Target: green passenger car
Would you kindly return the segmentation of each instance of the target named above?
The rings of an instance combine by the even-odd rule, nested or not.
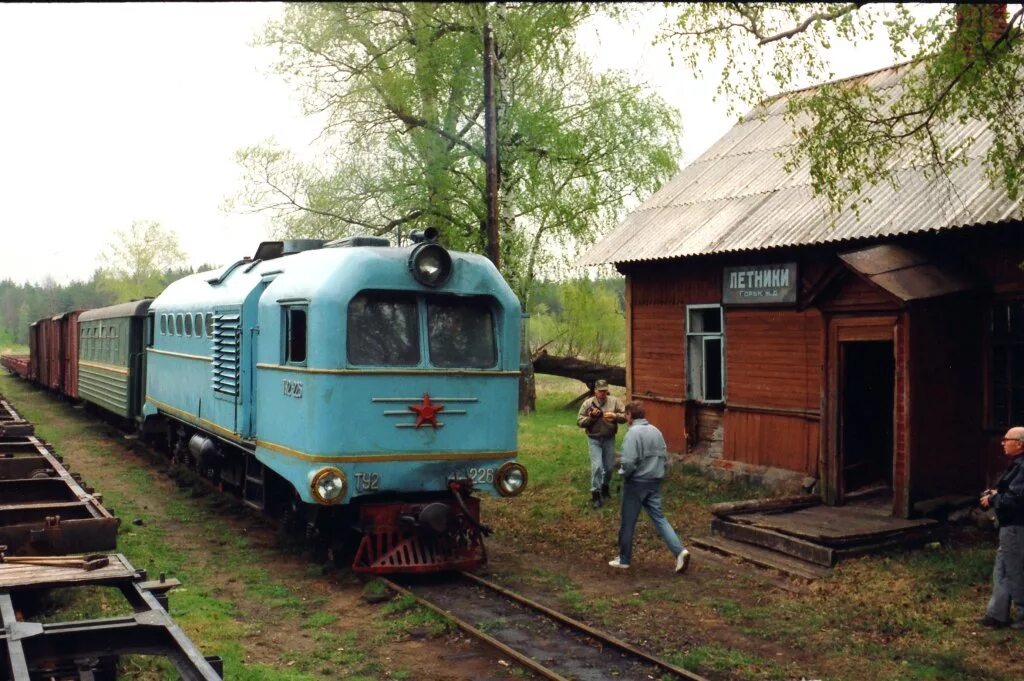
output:
[[[142,390],[145,383],[145,348],[149,327],[147,316],[151,298],[83,312],[79,319],[79,398],[132,421],[139,417],[143,400]]]

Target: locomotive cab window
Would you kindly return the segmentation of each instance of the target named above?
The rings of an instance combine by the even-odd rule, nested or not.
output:
[[[347,318],[347,349],[348,361],[355,365],[384,366],[417,366],[420,362],[419,324],[416,297],[406,294],[368,292],[357,295],[349,304]]]
[[[307,347],[307,311],[305,307],[290,307],[285,309],[285,362],[293,364],[305,364]]]
[[[493,315],[489,303],[483,299],[427,299],[427,329],[430,360],[432,365],[445,368],[492,368],[497,362],[497,357]]]

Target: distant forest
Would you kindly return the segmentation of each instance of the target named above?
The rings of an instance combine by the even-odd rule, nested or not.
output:
[[[130,300],[119,280],[108,276],[101,270],[97,270],[89,281],[74,281],[66,285],[60,285],[52,277],[48,277],[40,284],[19,284],[9,280],[0,280],[0,346],[19,345],[27,344],[29,325],[37,320],[72,310],[96,308]],[[188,274],[213,268],[213,266],[203,266],[195,270],[189,268],[165,271],[152,291],[147,291],[147,295],[156,296],[170,283]]]

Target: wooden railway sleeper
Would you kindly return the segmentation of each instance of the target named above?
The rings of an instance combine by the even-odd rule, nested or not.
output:
[[[80,568],[87,571],[98,569],[109,565],[109,557],[103,554],[48,556],[6,556],[4,552],[8,549],[6,545],[0,545],[0,564],[17,564],[43,566]]]

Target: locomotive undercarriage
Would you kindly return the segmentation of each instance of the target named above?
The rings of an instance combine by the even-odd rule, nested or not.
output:
[[[405,494],[384,494],[371,497],[358,497],[345,505],[327,506],[302,502],[289,482],[261,464],[249,450],[196,429],[191,425],[168,419],[166,423],[166,453],[173,462],[207,480],[221,491],[233,494],[245,504],[279,520],[283,540],[307,542],[318,560],[329,560],[338,566],[351,565],[354,572],[371,574],[418,573],[473,569],[487,563],[483,539],[491,530],[480,523],[479,499],[470,495],[472,484],[467,480],[450,481],[448,492]]]

